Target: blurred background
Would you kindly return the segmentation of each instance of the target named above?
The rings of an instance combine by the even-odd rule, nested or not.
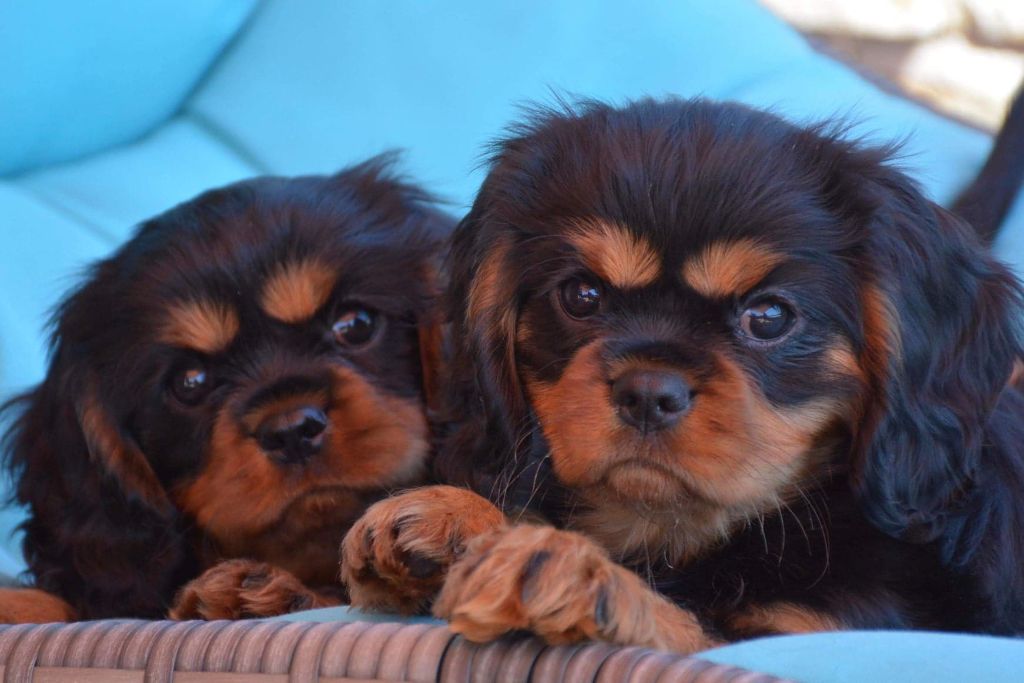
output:
[[[766,7],[802,32],[815,47],[864,71],[891,88],[897,88],[944,113],[990,131],[998,128],[1015,87],[1024,79],[1024,0],[760,0]]]

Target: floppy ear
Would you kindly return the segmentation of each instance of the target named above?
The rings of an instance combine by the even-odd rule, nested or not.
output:
[[[57,349],[47,379],[32,392],[7,405],[5,410],[20,411],[5,438],[6,465],[16,481],[16,500],[29,508],[29,517],[23,524],[25,557],[36,586],[67,600],[82,618],[164,616],[167,603],[181,579],[179,574],[186,552],[175,509],[143,454],[114,418],[94,377],[71,366],[67,352]]]
[[[510,234],[491,229],[476,206],[456,228],[451,255],[450,316],[455,347],[450,390],[446,391],[446,417],[456,426],[442,445],[437,462],[439,476],[446,481],[468,484],[485,493],[493,486],[493,478],[506,462],[517,442],[516,431],[524,426],[527,412],[526,402],[516,369],[514,341],[518,308],[516,269],[509,266],[515,242]]]
[[[173,515],[174,508],[151,466],[133,439],[115,423],[99,398],[95,381],[90,378],[78,393],[78,397],[74,402],[75,412],[90,460],[109,475],[111,479],[119,484],[122,494],[126,499],[140,502],[162,516]]]
[[[1021,289],[1010,273],[981,246],[969,224],[923,198],[908,180],[895,171],[886,171],[874,186],[880,191],[863,256],[874,272],[864,274],[871,283],[861,293],[864,339],[863,362],[874,388],[856,441],[853,479],[866,513],[877,527],[891,535],[914,542],[927,542],[940,536],[974,494],[974,483],[982,468],[995,466],[982,459],[987,423],[1021,356]]]
[[[424,267],[423,288],[428,294],[430,305],[417,322],[417,330],[423,395],[428,414],[433,422],[442,411],[444,380],[444,374],[450,365],[451,351],[449,347],[450,327],[445,321],[441,308],[441,301],[445,287],[445,279],[441,264],[430,258]]]

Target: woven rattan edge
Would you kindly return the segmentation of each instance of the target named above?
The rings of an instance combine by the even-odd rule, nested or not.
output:
[[[326,683],[360,681],[482,681],[569,680],[573,683],[628,680],[638,683],[676,683],[698,679],[704,683],[735,681],[770,683],[780,680],[772,676],[642,648],[617,648],[602,644],[549,647],[530,637],[518,636],[483,645],[464,640],[441,626],[354,622],[303,623],[253,620],[246,622],[152,622],[120,620],[45,626],[0,626],[0,643],[5,643],[0,661],[0,674],[6,680],[33,681],[41,683],[70,681],[124,683],[167,681],[178,683],[234,683],[242,681],[269,683],[318,680]]]

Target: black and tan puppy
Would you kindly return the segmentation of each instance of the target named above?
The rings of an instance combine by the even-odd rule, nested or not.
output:
[[[228,618],[269,615],[337,601],[337,549],[343,533],[368,505],[392,488],[423,481],[429,440],[424,391],[432,385],[439,339],[435,305],[440,286],[438,262],[452,224],[421,190],[395,179],[383,158],[328,177],[262,178],[208,192],[142,225],[135,236],[110,258],[96,265],[56,313],[51,365],[43,384],[9,406],[17,418],[6,440],[7,465],[17,481],[17,500],[28,507],[24,548],[35,590],[0,591],[0,618],[23,621],[124,616]]]
[[[451,408],[456,420],[438,461],[443,481],[467,483],[490,500],[452,486],[427,488],[379,503],[350,532],[343,547],[343,572],[355,604],[414,610],[429,604],[443,583],[433,611],[471,639],[485,640],[515,629],[529,629],[555,643],[589,638],[687,651],[754,634],[849,628],[928,628],[1014,634],[1024,629],[1024,396],[1013,384],[1021,355],[1021,289],[964,222],[924,198],[916,186],[890,163],[891,150],[858,146],[826,128],[804,128],[738,104],[645,100],[620,109],[599,104],[539,113],[498,145],[483,189],[453,239],[452,321],[458,345]],[[522,506],[540,513],[557,526],[514,524],[502,514]]]

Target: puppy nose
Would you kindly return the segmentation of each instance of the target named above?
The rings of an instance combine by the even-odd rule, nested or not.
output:
[[[257,439],[265,453],[276,460],[286,463],[303,463],[319,451],[323,442],[323,433],[327,426],[327,418],[323,411],[318,408],[307,406],[271,416],[264,421],[257,430]]]
[[[675,373],[651,370],[631,370],[624,373],[613,382],[612,389],[612,401],[617,408],[620,418],[626,423],[644,432],[657,431],[671,426],[677,422],[679,418],[689,410],[692,396],[691,388],[684,378]]]

